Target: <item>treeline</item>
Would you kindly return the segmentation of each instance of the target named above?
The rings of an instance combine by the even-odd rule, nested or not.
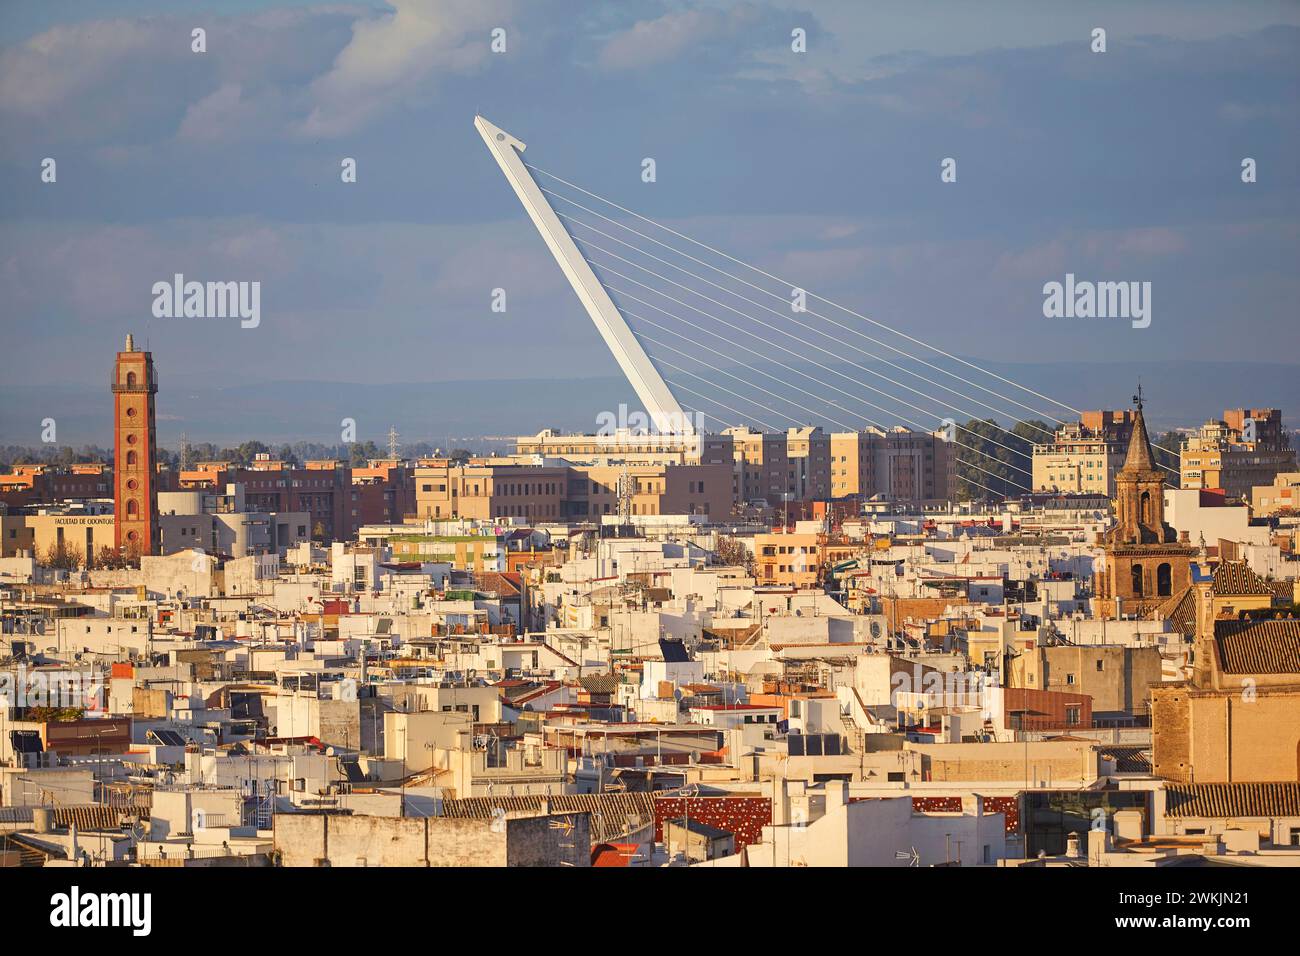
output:
[[[389,449],[372,441],[331,445],[313,442],[300,442],[276,445],[254,440],[232,447],[226,447],[207,442],[192,443],[188,451],[188,465],[204,461],[226,461],[247,467],[260,453],[299,467],[306,461],[335,459],[345,461],[356,468],[369,460],[387,458]],[[25,446],[7,445],[0,447],[0,469],[9,470],[17,465],[40,464],[60,466],[99,462],[112,462],[113,449],[92,445],[75,446],[65,445]],[[412,442],[399,446],[399,456],[409,459],[448,454],[448,450],[427,442]],[[159,463],[173,469],[181,468],[181,451],[179,447],[174,449],[158,448]],[[463,460],[478,454],[467,448],[451,449],[451,457]]]
[[[0,446],[0,465],[7,469],[15,465],[30,464],[69,465],[111,460],[111,450],[92,445],[77,446],[51,444],[34,447],[11,445]]]
[[[1032,490],[1032,461],[1033,445],[1052,441],[1055,428],[1042,420],[1034,419],[1017,422],[1010,430],[1005,430],[993,419],[971,419],[955,428],[955,470],[957,477],[955,493],[959,500],[991,500],[1022,495]]]

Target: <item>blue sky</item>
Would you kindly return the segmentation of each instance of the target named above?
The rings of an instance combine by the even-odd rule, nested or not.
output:
[[[1103,362],[1118,355],[1292,362],[1298,353],[1300,7],[1293,3],[1119,2],[698,3],[471,0],[342,3],[8,0],[0,15],[0,297],[6,304],[6,385],[101,382],[126,331],[148,341],[169,381],[206,385],[322,379],[372,384],[518,376],[561,379],[612,374],[615,366],[471,126],[477,111],[528,143],[528,160],[918,337],[975,360]],[[1070,273],[1098,280],[1151,281],[1152,327],[1043,319],[1042,285]],[[150,287],[178,272],[199,280],[260,280],[263,318],[256,330],[225,320],[152,318]],[[957,158],[958,182],[940,183],[939,160]],[[1242,157],[1258,160],[1259,182],[1240,182]],[[340,182],[342,157],[358,160],[358,183]],[[207,29],[208,53],[190,52],[192,27]],[[42,158],[57,159],[58,183],[40,183]],[[789,51],[793,27],[808,31],[808,53]],[[507,53],[489,51],[490,30],[507,29]],[[490,311],[491,289],[508,289],[508,312]],[[1107,53],[1091,53],[1089,32],[1107,29]],[[642,158],[656,159],[657,182],[640,181]]]

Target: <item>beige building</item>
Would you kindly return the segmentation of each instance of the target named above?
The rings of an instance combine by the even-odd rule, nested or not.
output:
[[[1163,679],[1160,648],[1107,645],[1064,645],[1026,650],[1012,660],[1009,670],[1009,686],[1021,688],[1087,695],[1092,698],[1092,717],[1100,724],[1128,722],[1133,719],[1144,720],[1149,716],[1149,688]]]
[[[642,464],[711,464],[730,463],[733,459],[733,442],[730,436],[702,434],[683,436],[639,434],[622,429],[611,434],[562,434],[547,428],[533,436],[516,437],[516,450],[519,455],[540,456],[546,458],[560,458],[606,464],[613,460]]]
[[[420,518],[447,518],[492,519],[500,517],[519,517],[531,521],[558,521],[563,518],[562,503],[566,493],[569,469],[562,465],[520,464],[493,464],[490,459],[471,459],[467,464],[456,464],[444,459],[423,459],[415,470],[415,491],[417,514]]]
[[[789,461],[785,434],[752,431],[747,427],[734,427],[723,433],[732,438],[735,473],[733,493],[738,501],[744,503],[763,500],[772,505],[778,505],[783,501],[790,500]]]
[[[72,555],[80,555],[79,565],[84,568],[86,558],[97,559],[102,549],[116,550],[114,517],[109,506],[107,514],[57,512],[46,514],[28,515],[23,517],[29,533],[30,547],[34,547],[37,558],[43,561],[52,549],[62,545]]]
[[[837,498],[859,495],[868,497],[879,495],[898,501],[921,502],[939,502],[953,500],[955,479],[953,447],[941,431],[930,433],[898,427],[887,431],[871,428],[858,432],[841,432],[830,435],[830,496]]]
[[[1098,493],[1113,497],[1115,492],[1115,475],[1123,464],[1133,424],[1133,413],[1129,410],[1099,410],[1081,412],[1080,422],[1065,423],[1056,431],[1053,442],[1034,444],[1031,470],[1034,490],[1067,493]]]
[[[732,468],[729,463],[711,464],[572,465],[565,505],[570,517],[579,519],[590,516],[619,513],[619,481],[626,482],[630,515],[704,515],[716,520],[724,520],[730,515],[732,499]]]
[[[873,446],[869,432],[835,432],[830,437],[831,497],[836,498],[874,494],[875,482]]]
[[[1180,459],[1180,484],[1183,489],[1222,489],[1228,499],[1251,500],[1253,487],[1270,485],[1278,474],[1296,471],[1296,457],[1281,426],[1280,412],[1275,409],[1225,410],[1225,420],[1206,422],[1197,434],[1183,442]]]
[[[31,556],[35,545],[34,530],[27,523],[27,516],[20,514],[8,514],[0,510],[0,557],[14,557],[20,553]]]
[[[1250,503],[1253,515],[1257,517],[1268,517],[1284,513],[1294,513],[1300,510],[1300,471],[1279,472],[1270,484],[1252,486]]]
[[[774,533],[755,535],[754,542],[756,584],[760,586],[782,586],[802,588],[815,587],[818,577],[818,571],[821,561],[821,547],[818,534],[809,533]]]
[[[622,493],[626,492],[630,515],[697,514],[723,520],[730,514],[732,469],[729,461],[713,464],[653,463],[597,464],[524,462],[521,456],[508,463],[494,463],[494,459],[475,459],[461,466],[444,460],[424,459],[415,471],[417,517],[487,519],[516,517],[533,522],[580,520],[608,514],[619,514]]]
[[[818,427],[790,428],[786,434],[786,450],[788,466],[788,492],[793,500],[825,500],[831,496],[830,463],[830,437]]]
[[[1153,769],[1157,775],[1182,783],[1236,783],[1300,781],[1300,620],[1281,617],[1264,617],[1262,610],[1239,617],[1218,617],[1211,579],[1195,582],[1196,617],[1192,680],[1153,687]]]

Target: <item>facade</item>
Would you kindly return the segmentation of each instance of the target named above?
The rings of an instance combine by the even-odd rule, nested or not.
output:
[[[423,519],[477,519],[518,518],[535,523],[593,519],[598,516],[619,514],[625,497],[629,515],[702,514],[722,521],[731,513],[731,464],[634,463],[582,464],[564,461],[494,463],[494,459],[473,459],[461,465],[444,459],[426,459],[414,470],[416,514]]]
[[[837,498],[861,495],[872,496],[877,483],[874,468],[875,458],[873,452],[872,431],[857,432],[835,432],[830,437],[831,496]]]
[[[490,459],[471,459],[468,463],[459,464],[446,459],[422,459],[414,473],[416,513],[420,518],[446,519],[457,518],[484,520],[506,517],[517,517],[533,522],[561,520],[564,516],[562,503],[567,492],[569,469],[567,465],[492,464]]]
[[[1198,784],[1300,781],[1300,620],[1255,611],[1227,617],[1215,597],[1213,578],[1205,574],[1194,585],[1195,639],[1191,680],[1153,687],[1153,767],[1155,774],[1177,782]]]
[[[98,509],[82,510],[51,509],[43,513],[15,516],[25,527],[30,549],[40,558],[50,554],[52,550],[65,551],[72,557],[81,556],[80,564],[84,567],[86,561],[95,561],[105,548],[115,552],[118,547],[118,525],[112,513],[97,513]],[[9,529],[16,531],[16,524]]]
[[[790,499],[789,461],[785,434],[752,431],[747,427],[734,427],[723,432],[732,439],[735,471],[733,493],[738,503],[762,502],[775,506]]]
[[[830,438],[820,427],[790,428],[786,434],[788,469],[788,491],[792,500],[825,500],[831,496],[830,463]]]
[[[1101,724],[1144,723],[1149,716],[1149,688],[1162,680],[1162,652],[1156,647],[1135,647],[1102,644],[1043,646],[1026,650],[1010,662],[1009,673],[1011,687],[1088,696],[1091,718]]]
[[[157,462],[155,416],[156,375],[151,353],[135,350],[132,336],[128,334],[124,351],[117,353],[111,388],[114,396],[114,450],[115,549],[136,554],[156,554],[159,543],[157,504]]]
[[[349,511],[356,511],[355,520],[350,523],[354,528],[366,524],[395,523],[402,521],[406,515],[416,513],[414,469],[401,460],[373,460],[363,467],[353,467],[350,472],[352,485]]]
[[[871,428],[856,432],[833,433],[830,437],[830,480],[831,496],[837,498],[853,496],[872,497],[878,495],[898,501],[915,502],[940,502],[954,500],[955,462],[952,446],[944,439],[944,432],[927,433],[898,427],[887,431]]]
[[[821,551],[818,534],[810,533],[776,533],[754,535],[755,577],[759,586],[779,586],[803,588],[811,588],[817,584]]]
[[[1289,471],[1276,474],[1271,484],[1253,486],[1251,490],[1250,502],[1252,514],[1258,517],[1269,517],[1281,514],[1293,514],[1300,510],[1300,471]]]
[[[361,524],[360,493],[353,485],[350,469],[335,460],[308,461],[302,468],[260,454],[248,469],[228,462],[201,462],[195,469],[180,472],[181,489],[222,489],[234,483],[243,486],[246,506],[249,510],[270,513],[305,513],[310,515],[309,534],[313,540],[322,543],[350,539]]]
[[[305,512],[284,513],[255,511],[248,508],[243,486],[230,484],[221,493],[205,490],[159,493],[160,553],[171,554],[179,551],[199,549],[209,554],[237,558],[258,554],[276,554],[310,539],[311,517]]]
[[[703,434],[687,436],[636,433],[625,429],[606,434],[563,434],[551,429],[546,429],[533,436],[518,436],[515,441],[517,454],[607,463],[612,460],[642,463],[675,464],[730,463],[733,459],[733,444],[731,436]]]
[[[1033,487],[1037,491],[1051,491],[1061,493],[1100,493],[1112,497],[1115,492],[1115,476],[1123,462],[1134,422],[1133,411],[1083,411],[1079,422],[1063,424],[1057,431],[1051,443],[1034,444],[1032,470]]]
[[[54,503],[58,501],[107,498],[113,494],[112,470],[105,462],[58,466],[38,464],[15,465],[9,474],[0,475],[0,502],[12,509],[33,505]]]
[[[1270,485],[1279,473],[1296,471],[1296,455],[1282,426],[1280,409],[1231,409],[1225,411],[1223,421],[1207,421],[1198,432],[1183,443],[1181,455],[1180,484],[1183,489],[1221,489],[1229,499],[1251,500],[1253,486]]]
[[[729,463],[691,465],[668,463],[660,465],[572,465],[563,507],[567,516],[573,519],[619,513],[618,487],[621,479],[627,491],[630,515],[703,515],[713,520],[723,521],[730,515],[732,499],[732,469]]]

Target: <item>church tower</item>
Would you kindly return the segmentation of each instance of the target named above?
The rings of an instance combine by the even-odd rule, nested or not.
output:
[[[159,527],[157,511],[157,463],[155,425],[155,398],[157,383],[151,353],[135,350],[132,336],[127,334],[124,351],[117,353],[112,382],[115,410],[114,435],[115,461],[114,467],[115,541],[118,552],[133,556],[158,553]]]
[[[1190,565],[1195,552],[1164,520],[1164,492],[1165,471],[1155,463],[1144,419],[1141,388],[1135,399],[1136,412],[1125,462],[1115,479],[1114,524],[1102,537],[1104,568],[1096,574],[1095,591],[1100,603],[1099,613],[1110,616],[1122,614],[1149,617],[1152,611],[1190,583]]]

